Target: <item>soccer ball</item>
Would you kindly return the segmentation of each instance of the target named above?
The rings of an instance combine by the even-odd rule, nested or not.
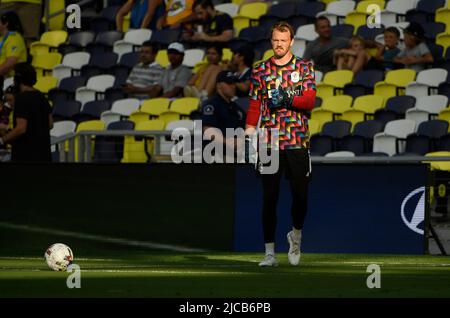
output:
[[[72,263],[73,259],[73,254],[71,249],[67,245],[60,243],[55,243],[48,248],[44,254],[46,262],[50,268],[56,271],[66,271],[68,266]]]

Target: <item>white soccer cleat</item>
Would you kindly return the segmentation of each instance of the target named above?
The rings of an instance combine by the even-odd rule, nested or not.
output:
[[[268,254],[264,256],[266,257],[259,263],[260,268],[261,267],[276,267],[278,266],[278,262],[275,256],[271,254]]]
[[[301,255],[300,246],[300,235],[297,239],[292,231],[291,231],[287,234],[287,238],[289,245],[288,259],[290,264],[294,266],[296,266],[299,264]]]

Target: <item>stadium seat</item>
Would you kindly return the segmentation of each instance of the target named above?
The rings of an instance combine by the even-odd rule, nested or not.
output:
[[[62,101],[76,98],[75,97],[75,93],[76,89],[80,87],[85,86],[86,82],[85,78],[81,76],[75,76],[73,77],[65,78],[60,81],[58,87],[50,90],[48,93],[48,98],[52,101],[53,105],[56,101]]]
[[[250,18],[238,16],[234,16],[236,17],[233,17],[233,22],[234,34],[239,34],[241,31],[243,29],[251,26],[250,23]]]
[[[165,68],[170,65],[170,62],[168,58],[168,54],[167,50],[163,49],[164,50],[159,50],[156,57],[156,62],[158,62],[161,66]]]
[[[80,122],[91,120],[99,120],[103,112],[110,110],[111,106],[111,105],[108,101],[104,100],[98,100],[94,101],[91,101],[82,106],[81,111],[76,117],[75,115],[75,121]]]
[[[338,118],[346,111],[351,110],[351,105],[353,101],[351,96],[343,95],[333,96],[327,98],[323,100],[321,107],[313,109],[311,113],[311,118],[318,122],[321,128],[325,122],[328,122]]]
[[[238,15],[239,7],[239,5],[232,3],[222,3],[214,6],[217,11],[221,12],[226,13],[232,17],[232,18]]]
[[[405,148],[405,140],[407,136],[415,132],[417,125],[415,121],[407,119],[402,119],[398,120],[395,120],[387,123],[383,133],[377,133],[374,137],[373,152],[380,152],[385,153],[391,156],[398,153],[404,152]]]
[[[139,29],[135,30],[131,30],[126,33],[123,40],[119,40],[114,43],[113,50],[114,53],[118,54],[119,59],[123,54],[127,53],[134,52],[136,48],[141,46],[146,41],[150,40],[152,35],[152,31],[148,29]]]
[[[303,25],[297,28],[295,35],[295,39],[298,40],[311,41],[315,40],[318,36],[318,35],[315,30],[315,25],[313,24],[306,24],[308,25]]]
[[[125,99],[116,101],[112,104],[111,111],[111,112],[116,113],[124,117],[128,117],[132,113],[138,110],[139,110],[140,104],[140,100],[133,98],[129,98]]]
[[[365,153],[371,152],[372,150],[373,139],[376,134],[382,132],[385,124],[375,120],[368,120],[357,123],[354,127],[353,134],[349,135],[343,137],[340,143],[340,151],[350,151],[358,155]]]
[[[384,9],[385,7],[385,0],[362,0],[364,1],[359,1],[357,5],[355,10],[359,12],[366,13],[368,12],[368,8],[372,5],[377,5],[380,9]]]
[[[416,102],[415,107],[408,109],[405,114],[405,118],[408,119],[415,120],[419,124],[422,122],[438,117],[439,112],[446,108],[449,104],[448,97],[441,95],[432,95],[430,96],[424,96],[417,98]]]
[[[428,22],[423,25],[423,28],[425,32],[425,38],[426,40],[434,42],[438,33],[445,33],[446,28],[446,24],[441,22],[437,22],[431,21],[432,22]]]
[[[46,53],[40,54],[34,57],[32,61],[32,65],[36,70],[37,75],[38,77],[47,75],[46,74],[46,73],[50,73],[56,65],[60,64],[62,59],[62,55],[60,53],[53,52],[49,53]]]
[[[335,152],[330,152],[326,154],[325,153],[325,157],[332,157],[336,158],[343,157],[355,157],[355,153],[354,153],[350,151],[333,151]]]
[[[411,22],[413,21],[421,23],[422,22],[430,21],[434,20],[435,13],[438,8],[444,7],[446,0],[421,0],[417,2],[416,8],[408,11],[406,16],[407,20]]]
[[[59,137],[72,133],[74,133],[76,128],[76,124],[74,121],[66,120],[64,121],[59,121],[54,123],[53,127],[50,131],[50,136],[53,137]]]
[[[128,53],[124,54],[120,57],[119,64],[125,66],[129,67],[131,69],[135,66],[140,62],[140,53],[138,52],[130,52],[132,53]]]
[[[34,88],[45,94],[46,94],[52,89],[56,87],[58,82],[58,79],[52,76],[45,76],[38,78],[36,83],[34,86]]]
[[[430,164],[430,166],[431,170],[433,170],[450,171],[450,162],[448,161],[425,161],[422,163],[426,163]],[[435,152],[432,152],[425,155],[427,157],[448,157],[450,156],[450,152],[448,151],[439,151]]]
[[[296,4],[292,2],[286,3],[279,3],[271,5],[268,9],[267,13],[263,15],[259,18],[259,25],[262,26],[269,27],[279,20],[286,20],[290,17],[295,15],[296,9]]]
[[[154,153],[154,138],[150,136],[146,137],[147,138],[142,137],[126,136],[125,138],[123,158],[121,163],[145,163],[150,162]],[[143,131],[164,130],[165,124],[162,120],[156,119],[137,123],[134,131]]]
[[[103,131],[105,128],[105,123],[99,120],[92,120],[88,121],[85,121],[78,124],[76,131],[78,133],[84,131]],[[78,162],[80,161],[80,155],[85,155],[86,153],[83,154],[79,153],[80,138],[76,138],[75,141],[75,161]],[[90,149],[91,158],[88,158],[84,157],[83,161],[88,160],[88,161],[92,160],[93,156],[95,152],[95,136],[91,136],[90,138],[91,144],[91,151]]]
[[[100,75],[89,78],[85,87],[80,87],[76,90],[75,97],[76,100],[81,102],[83,106],[88,101],[96,100],[99,94],[104,94],[106,89],[112,87],[114,84],[115,78],[111,75]]]
[[[325,98],[336,95],[337,92],[342,91],[345,85],[351,83],[353,79],[353,72],[349,70],[338,70],[336,71],[331,71],[325,74],[322,82],[317,85],[317,96],[322,97],[320,98]]]
[[[106,6],[102,11],[100,15],[94,18],[90,21],[89,28],[94,31],[97,32],[103,32],[116,29],[115,28],[115,19],[120,8],[120,6]]]
[[[344,87],[344,94],[349,95],[355,98],[362,95],[372,94],[374,87],[376,83],[382,81],[384,78],[384,72],[380,70],[362,70],[356,74],[351,84],[346,84]]]
[[[296,16],[305,17],[307,18],[309,23],[313,23],[315,21],[316,17],[320,12],[324,11],[326,7],[325,3],[318,1],[301,1],[297,3],[296,4],[297,8],[296,9],[296,13],[295,11]]]
[[[188,115],[193,111],[198,109],[200,105],[200,101],[199,98],[191,97],[186,97],[182,98],[179,98],[171,102],[169,110],[172,111],[177,112],[183,115]]]
[[[52,31],[44,32],[41,36],[40,41],[35,42],[31,43],[30,48],[30,53],[33,57],[44,53],[49,53],[51,49],[56,49],[61,44],[65,43],[68,36],[67,32],[62,30]]]
[[[409,69],[400,69],[398,70],[393,70],[386,73],[385,81],[379,82],[375,84],[374,94],[384,96],[386,99],[398,95],[404,95],[403,89],[410,83],[414,81],[416,76],[416,71]]]
[[[177,112],[169,110],[170,111],[166,111],[159,114],[158,119],[162,120],[165,124],[165,126],[174,121],[177,121],[181,119],[181,114]]]
[[[96,67],[102,70],[102,72],[103,72],[117,65],[118,56],[116,53],[110,52],[103,52],[101,53],[93,53],[91,56],[88,66],[92,67]]]
[[[180,28],[178,29],[170,29],[154,30],[152,33],[151,41],[154,42],[161,44],[163,47],[167,47],[170,44],[179,40],[181,33]]]
[[[450,47],[450,33],[441,33],[436,36],[436,44],[440,45],[444,47],[444,49],[448,49],[446,48]]]
[[[450,82],[448,81],[446,81],[446,82],[439,85],[438,90],[438,94],[446,96],[450,98]]]
[[[417,0],[391,0],[387,1],[385,9],[381,11],[381,23],[386,26],[399,22],[403,19],[406,14],[408,10],[414,9],[416,4]]]
[[[79,114],[81,109],[81,105],[79,102],[75,101],[64,101],[66,102],[56,103],[53,107],[52,112],[53,118],[55,122],[65,120],[72,120],[75,115]]]
[[[100,120],[105,123],[106,127],[107,126],[112,123],[115,122],[121,121],[121,115],[110,111],[106,111],[100,114]]]
[[[336,25],[332,26],[332,36],[334,37],[338,37],[351,38],[355,30],[354,26],[350,24],[338,24],[340,25]]]
[[[204,50],[200,49],[188,49],[186,50],[185,51],[185,55],[183,61],[183,65],[184,65],[188,67],[193,68],[197,63],[202,62],[203,58],[204,58],[205,54]]]
[[[107,51],[111,52],[113,48],[115,42],[121,40],[123,37],[123,33],[116,31],[108,31],[106,32],[102,32],[97,34],[96,38],[94,43],[90,43],[87,47],[86,50],[92,54],[105,52]]]
[[[404,94],[412,96],[419,98],[420,96],[436,94],[438,89],[438,85],[446,81],[448,73],[445,69],[434,68],[432,69],[427,69],[422,71],[417,74],[416,80],[408,84]]]
[[[178,129],[185,129],[191,132],[193,132],[194,128],[194,122],[191,120],[180,120],[178,121],[173,121],[168,124],[165,129],[167,131],[172,131]],[[160,146],[161,155],[166,155],[166,156],[171,154],[172,149],[177,142],[174,140],[172,141],[171,139],[166,137],[166,139],[161,139]]]
[[[336,25],[341,23],[347,14],[355,9],[355,1],[345,0],[335,1],[329,3],[326,7],[325,11],[318,12],[316,16],[323,16],[327,17],[330,21],[331,25]]]
[[[262,16],[267,13],[268,8],[268,4],[263,2],[253,2],[255,3],[250,3],[241,5],[238,13],[237,17],[242,17],[257,21]]]
[[[300,26],[309,24],[312,22],[314,22],[315,18],[313,21],[310,21],[310,19],[304,16],[298,15],[294,16],[293,16],[287,19],[287,22],[292,26],[294,30],[297,30]],[[311,3],[309,2],[302,2],[305,3]]]
[[[405,152],[400,155],[408,155],[412,154],[419,155],[424,155],[429,152],[437,150],[439,145],[438,144],[439,139],[445,135],[446,135],[449,127],[449,123],[445,121],[439,120],[432,120],[423,122],[418,126],[417,133],[409,135],[406,140],[406,147]]]
[[[351,126],[352,126],[350,122],[345,120],[336,120],[334,121],[328,122],[323,125],[322,130],[320,134],[322,135],[326,135],[332,137],[335,141],[340,139],[347,135],[349,135],[351,130]]]
[[[75,52],[64,55],[64,56],[61,64],[57,65],[53,68],[53,76],[59,79],[59,80],[76,75],[75,71],[80,71],[83,66],[88,64],[90,59],[90,54],[86,52]]]
[[[370,118],[372,119],[375,112],[379,109],[383,107],[383,103],[384,101],[382,96],[374,95],[363,95],[365,96],[360,96],[355,99],[352,108],[344,112],[341,117],[342,120],[346,120],[350,122],[354,125],[359,122],[366,120]]]
[[[366,12],[362,12],[355,10],[354,11],[350,11],[345,17],[345,24],[350,25],[356,30],[361,26],[366,25],[367,21],[367,16],[368,16]]]
[[[139,111],[134,111],[129,115],[128,120],[136,124],[143,121],[147,121],[151,119],[149,114],[145,112]]]
[[[95,38],[95,33],[90,31],[81,31],[83,32],[78,32],[70,34],[68,40],[67,44],[62,44],[58,47],[58,51],[63,55],[81,50],[85,48],[90,44],[94,42]]]
[[[98,136],[96,139],[95,152],[93,161],[107,163],[105,162],[115,163],[119,163],[123,157],[124,137],[118,136]],[[107,125],[107,130],[113,131],[116,130],[134,130],[135,123],[127,120],[122,120],[124,121],[113,122]]]
[[[310,147],[311,155],[314,156],[323,156],[326,154],[334,151],[333,144],[333,138],[330,136],[318,134],[316,134],[311,136],[310,141]]]
[[[145,100],[141,103],[140,111],[143,112],[147,113],[153,116],[158,116],[162,113],[169,110],[170,100],[171,99],[165,98],[155,98],[151,99]]]
[[[321,127],[319,122],[313,119],[310,119],[308,122],[310,136],[315,134],[320,133],[322,127]]]
[[[384,33],[384,27],[382,26],[378,28],[370,28],[366,25],[362,25],[357,28],[356,36],[357,35],[365,39],[366,40],[375,40],[375,38],[379,35]]]
[[[66,18],[64,14],[59,14],[61,15],[53,16],[48,22],[48,30],[50,31],[63,30],[66,26]],[[66,1],[64,0],[53,0],[48,2],[49,7],[48,9],[49,15],[55,14],[55,13],[66,9]],[[43,25],[46,25],[46,18],[44,13],[41,21]]]
[[[446,24],[446,30],[449,31],[450,29],[450,8],[446,7],[448,8],[439,8],[436,12],[435,16],[435,20],[436,22],[440,22]]]

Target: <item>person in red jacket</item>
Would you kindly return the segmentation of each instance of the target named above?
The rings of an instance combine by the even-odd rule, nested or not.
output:
[[[263,188],[263,206],[262,217],[265,246],[265,256],[258,266],[277,266],[278,262],[275,256],[274,247],[276,223],[276,209],[279,193],[281,177],[284,172],[289,180],[292,194],[292,204],[291,213],[294,228],[286,235],[290,246],[288,256],[290,264],[298,266],[300,259],[301,232],[307,211],[308,184],[310,179],[311,169],[308,121],[309,115],[315,103],[316,90],[314,68],[311,62],[302,59],[292,54],[291,49],[294,42],[294,30],[287,22],[279,22],[272,27],[271,43],[274,54],[271,58],[259,64],[252,70],[250,90],[250,105],[247,113],[246,126],[246,151],[249,152],[251,136],[258,130],[266,131],[264,141],[271,152],[278,151],[279,155],[279,169],[274,173],[264,173],[264,164],[260,169]],[[279,131],[277,135],[274,130]]]

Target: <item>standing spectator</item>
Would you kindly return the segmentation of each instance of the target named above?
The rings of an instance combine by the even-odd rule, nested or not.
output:
[[[255,55],[253,47],[249,46],[243,46],[238,48],[233,51],[233,56],[228,68],[237,76],[236,89],[236,96],[241,97],[248,96],[249,92],[251,75],[253,63]]]
[[[1,36],[0,45],[0,87],[3,87],[3,79],[6,77],[10,77],[14,75],[14,66],[18,63],[27,61],[27,52],[24,40],[21,34],[22,28],[19,18],[15,12],[9,11],[0,15],[0,38]]]
[[[335,66],[333,62],[334,52],[335,49],[341,49],[346,47],[348,43],[348,39],[340,37],[332,37],[330,20],[322,15],[315,20],[315,31],[318,33],[319,37],[307,44],[303,57],[305,60],[313,60],[316,69],[324,73],[334,70]]]
[[[16,12],[22,22],[23,26],[23,34],[26,41],[27,47],[33,42],[39,40],[39,34],[40,26],[42,15],[42,10],[43,0],[1,0],[0,8],[0,12],[11,11]]]
[[[424,38],[424,31],[421,25],[415,22],[411,22],[409,26],[404,30],[404,35],[405,49],[400,52],[394,59],[394,62],[402,64],[407,68],[412,69],[418,72],[426,68],[428,63],[433,63],[434,59],[427,45],[423,42]]]
[[[400,36],[399,30],[395,27],[387,27],[384,32],[384,45],[379,44],[377,52],[375,59],[381,62],[386,70],[391,70],[395,68],[394,58],[402,51],[398,47]]]
[[[116,25],[118,31],[123,32],[123,26],[124,18],[131,10],[130,25],[130,29],[148,28],[153,30],[156,29],[157,22],[164,13],[164,4],[163,0],[128,0],[120,9],[117,14],[116,19]]]
[[[206,54],[208,63],[204,65],[199,69],[197,73],[193,75],[188,84],[184,89],[184,96],[189,97],[187,96],[198,97],[204,99],[212,96],[215,91],[216,84],[216,78],[217,74],[221,71],[221,66],[219,65],[222,59],[223,54],[222,52],[222,48],[216,45],[210,45],[207,49]]]
[[[170,64],[164,71],[159,83],[151,88],[149,94],[151,98],[157,97],[162,95],[162,97],[170,98],[181,97],[184,88],[187,84],[192,75],[191,71],[186,65],[182,65],[184,57],[184,47],[181,43],[175,42],[168,46],[168,57]]]
[[[181,27],[182,24],[186,23],[190,23],[195,20],[195,16],[193,12],[193,4],[194,0],[165,0],[165,6],[166,10],[162,17],[160,17],[157,23],[157,29],[169,28],[173,28],[175,29]]]
[[[228,14],[216,11],[211,1],[212,0],[196,0],[193,7],[196,15],[198,19],[197,30],[193,32],[184,34],[185,40],[196,42],[215,42],[225,44],[232,39],[234,27],[232,18]]]
[[[0,138],[0,145],[12,144],[12,161],[51,162],[50,141],[50,130],[53,126],[53,122],[51,112],[51,108],[47,100],[43,94],[32,87],[36,84],[36,72],[32,66],[26,63],[19,63],[15,67],[14,85],[19,88],[19,92],[16,96],[13,119],[14,121],[14,128],[8,133],[4,137]]]
[[[123,87],[123,91],[133,97],[141,99],[148,98],[151,87],[159,83],[160,80],[165,69],[155,61],[158,50],[157,45],[149,41],[144,42],[140,52],[140,63],[135,66],[130,73],[125,85]]]

